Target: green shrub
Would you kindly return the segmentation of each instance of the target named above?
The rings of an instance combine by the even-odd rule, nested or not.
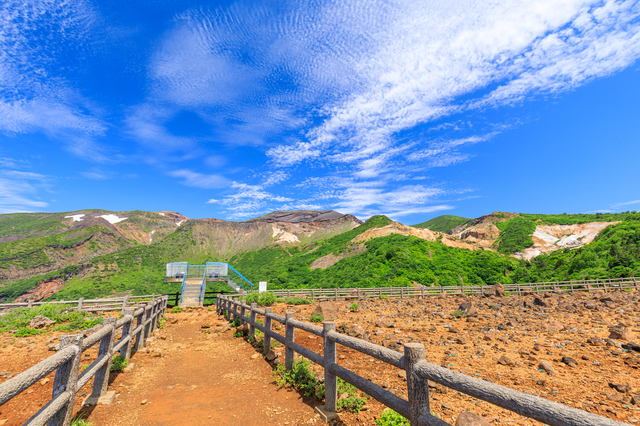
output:
[[[460,311],[456,311],[451,314],[455,317],[459,318],[462,317],[466,317],[467,315]]]
[[[395,411],[389,408],[384,409],[380,418],[375,420],[376,426],[409,426],[410,424],[408,420]]]
[[[18,337],[24,337],[42,334],[47,332],[46,331],[46,330],[33,329],[28,327],[23,327],[17,330],[16,329],[15,336]]]
[[[358,309],[358,304],[356,303],[354,303],[348,307],[348,309],[353,310],[354,310],[354,311]]]
[[[70,310],[62,304],[47,304],[30,308],[21,308],[15,309],[0,317],[0,333],[12,330],[17,330],[17,337],[22,337],[31,335],[42,334],[46,330],[35,330],[27,328],[29,322],[39,315],[49,318],[59,324],[53,329],[61,331],[70,331],[89,328],[102,322],[102,318],[84,311]]]
[[[121,372],[128,364],[128,362],[124,356],[120,355],[114,355],[112,359],[112,363],[110,369],[110,371],[115,372]]]
[[[178,306],[174,306],[171,310],[171,313],[176,314],[181,312],[182,310],[182,308]]]
[[[348,394],[348,396],[344,398],[339,398],[337,405],[338,409],[342,409],[346,410],[350,412],[358,413],[363,407],[367,400],[366,396],[360,397],[356,387],[338,378],[338,395]]]
[[[237,327],[240,326],[241,322],[240,318],[238,317],[236,317],[231,323],[230,325],[233,327]]]
[[[261,293],[251,293],[247,295],[245,299],[247,304],[256,303],[261,306],[272,306],[277,300],[276,296],[272,293],[266,292]]]
[[[289,297],[291,298],[282,299],[282,302],[291,305],[295,305],[312,304],[312,300],[303,298]]]
[[[383,300],[387,300],[391,298],[387,295],[382,294],[382,295],[379,296],[379,299]]]
[[[312,314],[309,319],[310,319],[311,322],[323,322],[324,320],[324,318],[322,314],[318,313],[319,314]]]
[[[298,360],[294,362],[291,370],[287,370],[283,364],[279,364],[274,371],[273,376],[275,376],[277,385],[281,387],[288,384],[300,391],[306,396],[315,395],[318,399],[322,399],[324,396],[324,384],[315,379],[315,375],[309,368],[311,362],[301,357]]]
[[[88,422],[86,419],[86,414],[81,412],[80,411],[72,420],[70,426],[92,426],[93,424],[92,422]]]

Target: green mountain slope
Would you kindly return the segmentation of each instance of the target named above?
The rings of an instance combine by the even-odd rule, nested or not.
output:
[[[418,224],[411,226],[418,228],[429,228],[430,230],[450,234],[453,229],[459,226],[471,221],[472,219],[462,217],[458,216],[448,215],[442,215],[428,221]]]
[[[179,291],[180,283],[164,283],[165,263],[181,260],[200,265],[208,261],[228,261],[253,282],[268,281],[270,288],[408,286],[415,282],[427,285],[473,285],[501,283],[589,279],[640,275],[640,214],[631,213],[600,218],[604,221],[622,221],[604,229],[593,242],[578,249],[566,249],[539,256],[530,262],[489,250],[472,250],[446,246],[440,242],[399,234],[393,234],[354,243],[354,238],[371,228],[382,228],[392,222],[385,216],[374,216],[353,230],[348,219],[333,221],[335,228],[327,228],[316,234],[299,233],[298,243],[275,242],[278,235],[270,222],[258,221],[236,223],[213,220],[189,220],[180,226],[172,225],[154,213],[132,211],[132,218],[112,226],[94,225],[78,229],[78,222],[67,228],[52,220],[44,220],[28,229],[41,229],[43,235],[0,243],[0,275],[21,269],[35,271],[18,279],[10,279],[0,283],[0,301],[10,301],[47,283],[57,283],[56,293],[47,294],[46,298],[67,299],[100,296],[129,291],[135,294],[168,293]],[[560,219],[538,215],[520,215],[495,224],[502,231],[495,243],[501,251],[508,253],[527,245],[532,225],[544,221],[548,223]],[[570,223],[593,218],[559,214],[561,220]],[[11,225],[28,226],[25,220]],[[289,225],[276,223],[279,230]],[[148,242],[152,230],[155,237]],[[44,218],[36,217],[36,223]]]

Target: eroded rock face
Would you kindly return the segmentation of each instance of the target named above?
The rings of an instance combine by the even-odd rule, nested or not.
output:
[[[330,302],[320,302],[313,311],[312,315],[320,314],[326,320],[334,320],[338,318],[337,310],[334,304]]]

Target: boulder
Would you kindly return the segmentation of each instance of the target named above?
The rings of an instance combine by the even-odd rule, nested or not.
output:
[[[482,417],[476,414],[469,412],[465,411],[465,412],[460,413],[456,421],[455,426],[492,426],[489,422]]]
[[[459,306],[458,310],[468,317],[474,317],[478,315],[478,311],[471,301],[463,301]]]
[[[503,355],[498,359],[498,363],[502,365],[509,366],[514,366],[515,364],[516,363],[505,355]]]
[[[385,316],[381,316],[383,317],[378,318],[375,323],[376,326],[382,328],[386,328],[390,327],[390,322]]]
[[[562,331],[565,327],[562,323],[558,322],[550,322],[542,324],[542,328],[547,331],[554,333]]]
[[[314,315],[320,314],[326,321],[334,320],[338,318],[338,314],[336,308],[334,304],[330,302],[322,302],[317,305],[312,313]]]
[[[47,327],[56,323],[56,321],[50,319],[44,316],[40,315],[38,315],[28,323],[28,327],[35,329],[42,329]]]
[[[554,376],[556,373],[555,369],[553,366],[553,365],[546,361],[543,361],[539,364],[538,368],[545,371],[548,374],[552,376]]]
[[[621,328],[614,328],[610,330],[610,332],[609,339],[620,340],[630,341],[635,339],[635,335],[632,333],[628,331]]]
[[[355,324],[348,328],[347,333],[350,336],[358,338],[362,338],[364,336],[365,332],[364,328],[357,324]]]
[[[495,296],[500,297],[504,297],[505,295],[505,290],[503,285],[499,283],[496,283],[496,284],[492,286],[488,289],[484,290],[483,294],[487,297]]]

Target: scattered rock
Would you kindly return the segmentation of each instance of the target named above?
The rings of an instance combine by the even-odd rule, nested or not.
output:
[[[375,323],[376,326],[382,328],[387,328],[390,326],[390,322],[385,316],[381,316],[383,317],[378,318]]]
[[[635,335],[632,333],[628,331],[621,328],[612,328],[610,331],[609,339],[621,340],[630,341],[635,339]]]
[[[630,343],[622,344],[622,348],[640,353],[640,344],[633,342],[628,342]]]
[[[277,355],[273,349],[272,349],[268,351],[265,357],[266,360],[270,362],[274,361],[277,357]]]
[[[618,384],[610,382],[608,384],[610,388],[614,389],[619,392],[622,393],[627,393],[631,391],[631,387],[627,384]]]
[[[404,380],[406,380],[407,375],[405,370],[399,370],[397,373],[398,377]]]
[[[571,367],[574,367],[578,365],[577,361],[573,358],[565,356],[564,356],[561,361],[562,362],[567,365]]]
[[[255,353],[249,358],[254,359],[256,359],[260,357],[260,354],[259,353]]]
[[[536,297],[533,302],[534,305],[542,307],[546,307],[547,305],[547,303],[543,301],[543,300],[538,297]]]
[[[515,362],[506,356],[507,355],[503,355],[498,359],[498,363],[502,365],[509,366],[515,366]]]
[[[314,315],[320,314],[326,320],[334,320],[338,318],[337,310],[334,304],[330,302],[320,302],[316,307],[312,313]]]
[[[147,401],[149,400],[145,399],[141,401],[141,405],[145,405],[149,402]]]
[[[623,400],[624,399],[622,395],[618,394],[607,394],[607,399],[611,401],[618,402],[622,402]]]
[[[542,361],[539,365],[538,368],[543,370],[548,374],[554,376],[552,375],[556,375],[556,372],[554,367],[550,363],[546,361]]]
[[[46,317],[41,315],[37,315],[34,319],[31,320],[28,324],[29,327],[35,329],[42,329],[47,327],[56,323],[57,322]]]
[[[0,377],[2,378],[9,379],[13,377],[14,375],[10,372],[0,372]]]
[[[473,413],[465,411],[465,412],[460,413],[456,421],[455,426],[492,426],[489,422],[482,417]]]
[[[562,323],[558,322],[550,322],[542,324],[542,328],[547,331],[555,333],[564,330],[565,326]]]
[[[467,316],[468,317],[474,317],[478,315],[478,311],[471,301],[465,301],[460,304],[458,309],[462,314]]]
[[[496,296],[499,297],[504,297],[505,295],[505,290],[503,285],[499,283],[496,283],[496,284],[489,288],[484,290],[482,294],[486,297]]]
[[[47,384],[50,380],[49,378],[45,378],[41,380],[40,379],[40,384],[43,386]]]

